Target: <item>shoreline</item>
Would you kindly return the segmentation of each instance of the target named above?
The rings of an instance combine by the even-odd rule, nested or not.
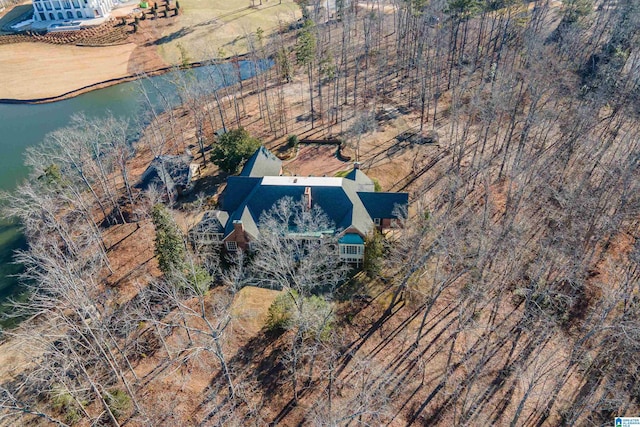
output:
[[[24,99],[0,98],[0,104],[15,105],[25,104],[32,105],[52,103],[68,99],[93,91],[140,79],[147,76],[151,77],[165,74],[174,70],[179,69],[183,70],[202,67],[212,64],[207,61],[198,61],[187,64],[178,66],[176,65],[168,66],[146,71],[142,74],[137,74],[105,80],[106,81],[99,82],[66,92],[60,95],[42,98]],[[224,63],[247,60],[248,54],[243,54],[237,56],[225,58],[218,61]]]

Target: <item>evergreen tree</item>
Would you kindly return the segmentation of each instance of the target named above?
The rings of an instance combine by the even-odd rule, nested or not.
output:
[[[299,34],[295,47],[295,52],[297,63],[307,68],[307,73],[309,80],[310,111],[312,128],[314,128],[314,116],[315,112],[313,94],[313,66],[317,47],[316,38],[313,31],[315,23],[309,19],[304,22],[304,25]]]
[[[213,145],[211,157],[212,162],[225,172],[232,173],[236,172],[242,163],[248,158],[259,148],[261,143],[258,139],[254,138],[243,128],[231,130],[220,137],[218,144]]]
[[[175,272],[183,269],[185,257],[185,248],[181,234],[171,215],[165,206],[161,204],[157,204],[153,207],[152,216],[152,220],[156,229],[155,250],[155,255],[157,256],[160,269],[164,274],[169,275]]]

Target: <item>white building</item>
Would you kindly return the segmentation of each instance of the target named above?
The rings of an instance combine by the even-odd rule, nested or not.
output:
[[[69,20],[82,19],[90,19],[107,17],[114,6],[114,0],[33,0],[34,18],[34,22],[48,22]]]

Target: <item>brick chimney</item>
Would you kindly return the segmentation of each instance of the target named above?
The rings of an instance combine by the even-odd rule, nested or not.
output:
[[[360,162],[354,162],[353,167],[354,170],[359,170],[360,168]]]
[[[241,220],[234,220],[233,223],[234,231],[237,233],[239,233],[239,236],[243,236],[244,230],[243,224]]]
[[[306,209],[311,210],[312,202],[311,191],[311,187],[305,187],[304,194],[304,201]]]

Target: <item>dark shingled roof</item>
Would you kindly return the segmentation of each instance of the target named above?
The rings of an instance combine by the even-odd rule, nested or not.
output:
[[[221,209],[228,212],[234,212],[238,207],[246,198],[249,194],[260,182],[262,178],[242,177],[229,177],[227,183],[226,187],[221,196]]]
[[[335,226],[339,226],[342,220],[347,214],[351,207],[348,199],[341,187],[312,187],[311,193],[312,204],[321,208]],[[256,221],[259,222],[261,216],[264,212],[269,210],[279,200],[286,196],[292,197],[296,202],[303,198],[305,186],[260,186],[253,196],[248,202],[247,205]]]
[[[216,210],[206,211],[202,219],[191,231],[193,233],[202,233],[206,232],[213,233],[224,233],[225,227],[227,223],[229,216],[227,212]]]
[[[192,177],[190,166],[192,161],[192,157],[187,155],[176,156],[172,155],[156,156],[142,175],[140,181],[135,187],[146,190],[152,185],[160,186],[164,185],[170,192],[174,191],[176,187],[188,187]]]
[[[371,218],[398,218],[395,211],[396,206],[404,207],[408,206],[408,193],[369,192],[359,192],[358,194]]]
[[[245,163],[239,176],[253,177],[276,176],[280,175],[282,165],[282,161],[263,146],[261,146]]]
[[[371,191],[363,191],[364,188],[373,190],[373,182],[360,170],[353,170],[347,178],[311,177],[291,177],[277,176],[280,170],[281,162],[262,146],[246,164],[241,176],[230,177],[222,197],[221,208],[230,214],[225,226],[225,237],[232,233],[234,221],[241,221],[246,232],[254,238],[259,234],[258,225],[263,214],[270,209],[282,198],[290,197],[297,201],[304,197],[305,188],[310,188],[312,204],[321,208],[334,224],[336,233],[351,228],[364,236],[374,228],[373,218],[395,218],[394,210],[397,205],[407,206],[408,202],[408,193],[378,193]],[[271,173],[260,177],[253,174],[259,169],[261,173],[266,171]]]
[[[359,169],[354,168],[351,172],[344,177],[350,180],[355,181],[358,186],[357,191],[364,192],[371,192],[375,191],[375,186],[373,181],[363,172]]]
[[[245,228],[253,233],[257,232],[257,226],[263,214],[274,206],[278,200],[288,196],[296,200],[303,198],[306,185],[264,185],[261,179],[259,184],[251,184],[252,189],[247,191],[248,186],[241,178],[229,182],[225,191],[224,209],[232,205],[240,198],[244,199],[233,209],[226,227],[225,234],[229,234],[233,229],[232,221],[241,220]],[[321,208],[335,226],[337,231],[353,227],[365,236],[373,227],[373,221],[360,199],[356,190],[357,184],[353,181],[337,178],[331,178],[340,181],[341,185],[311,185],[311,198],[313,205]],[[232,198],[232,203],[227,204],[226,197]],[[247,180],[255,181],[251,178],[243,178]]]

